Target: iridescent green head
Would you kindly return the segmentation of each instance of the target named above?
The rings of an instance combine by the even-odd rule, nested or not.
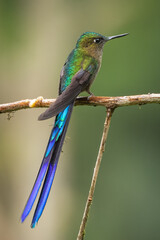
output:
[[[92,56],[97,58],[98,57],[102,55],[102,52],[104,44],[108,41],[112,39],[122,37],[127,35],[128,33],[118,35],[107,37],[97,33],[93,32],[86,32],[82,34],[78,40],[76,46],[76,48],[79,48],[86,53]]]

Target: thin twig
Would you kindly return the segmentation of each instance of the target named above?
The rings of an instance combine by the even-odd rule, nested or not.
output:
[[[88,98],[89,97],[81,97],[76,99],[75,105],[81,105],[100,106],[104,106],[108,108],[113,108],[125,106],[134,105],[141,105],[149,103],[160,103],[160,94],[157,94],[153,93],[151,94],[136,95],[130,96],[110,97],[106,97],[92,96]],[[11,103],[1,104],[0,105],[0,113],[6,113],[23,109],[34,108],[47,107],[56,100],[54,99],[44,99],[43,97],[39,97],[35,99],[27,99]]]
[[[83,215],[83,216],[80,227],[78,235],[77,240],[82,240],[84,239],[85,231],[86,226],[88,218],[90,208],[93,198],[94,193],[97,180],[99,170],[103,153],[105,149],[105,144],[108,134],[109,127],[110,125],[111,119],[114,109],[115,108],[108,108],[105,121],[104,126],[103,132],[100,145],[98,154],[94,170],[93,174],[90,188],[88,196],[86,203],[85,209]]]

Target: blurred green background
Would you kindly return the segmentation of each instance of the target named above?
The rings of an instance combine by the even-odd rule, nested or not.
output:
[[[91,89],[95,95],[109,96],[128,95],[160,92],[160,69],[159,65],[160,45],[160,1],[156,0],[106,0],[93,1],[57,0],[30,0],[26,1],[0,0],[0,104],[28,98],[34,98],[41,96],[48,98],[56,98],[60,71],[65,60],[75,44],[78,37],[85,31],[94,31],[106,35],[112,35],[129,32],[129,36],[109,42],[104,48],[103,63],[100,71]],[[12,118],[7,121],[7,114],[0,115],[0,235],[2,240],[26,240],[30,239],[63,240],[76,239],[90,183],[100,141],[105,115],[105,109],[101,107],[78,106],[74,109],[55,179],[46,207],[37,227],[33,231],[30,227],[33,211],[22,225],[20,221],[20,217],[38,171],[52,127],[53,119],[46,121],[38,122],[37,117],[44,109],[23,110],[11,114]],[[156,240],[160,239],[160,140],[160,105],[152,105],[118,108],[113,116],[106,147],[96,188],[95,195],[86,231],[86,239],[129,240]]]

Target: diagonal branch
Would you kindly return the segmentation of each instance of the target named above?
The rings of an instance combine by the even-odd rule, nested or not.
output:
[[[111,119],[114,109],[115,108],[108,108],[107,111],[106,118],[105,120],[103,132],[100,145],[98,154],[93,174],[90,188],[88,196],[86,203],[85,209],[83,215],[83,216],[80,227],[78,235],[77,240],[83,240],[84,238],[85,230],[88,218],[90,208],[93,198],[94,193],[97,180],[99,170],[103,154],[103,153],[105,149],[105,144],[108,134],[109,127],[110,125]]]
[[[85,97],[80,97],[76,99],[75,105],[81,105],[100,106],[104,106],[109,108],[113,108],[125,106],[136,105],[141,105],[149,103],[160,103],[160,96],[159,92],[158,94],[153,93],[151,94],[136,95],[130,96],[110,97],[101,97],[97,96]],[[0,104],[0,113],[7,113],[23,109],[33,108],[48,107],[49,105],[55,101],[55,99],[43,99],[43,97],[39,97],[35,99],[29,99],[13,102],[12,103]]]

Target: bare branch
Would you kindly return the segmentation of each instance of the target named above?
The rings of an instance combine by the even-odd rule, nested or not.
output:
[[[160,94],[155,94],[153,93],[151,94],[136,95],[130,96],[110,97],[95,96],[87,97],[80,97],[76,99],[75,105],[81,105],[100,106],[104,106],[109,108],[113,108],[125,106],[136,105],[141,105],[149,103],[160,103]],[[35,99],[29,99],[13,102],[12,103],[0,104],[0,113],[6,113],[23,109],[34,108],[47,107],[56,100],[54,99],[44,99],[43,97],[39,97]]]
[[[84,97],[80,97],[76,99],[75,105],[79,105],[100,106],[105,106],[107,109],[107,114],[104,125],[104,128],[97,158],[92,179],[90,188],[83,216],[78,235],[77,240],[83,240],[89,212],[93,197],[94,193],[100,165],[104,150],[109,128],[112,115],[113,112],[115,108],[124,106],[137,105],[141,105],[151,103],[160,103],[160,93],[156,94],[152,93],[153,94],[147,94],[130,96],[110,97],[102,97],[96,96]],[[3,113],[7,113],[23,109],[34,108],[47,107],[56,100],[54,99],[43,99],[43,97],[39,97],[35,99],[28,99],[6,104],[0,104],[0,114]]]
[[[136,105],[141,105],[149,103],[160,103],[160,94],[158,93],[159,94],[151,93],[153,94],[147,93],[149,94],[137,95],[127,96],[109,97],[105,97],[93,96],[89,97],[89,99],[85,97],[81,98],[78,98],[76,102],[76,105],[89,105],[100,106],[104,106],[109,108],[113,108],[125,106]]]
[[[93,198],[94,193],[97,180],[99,170],[103,153],[105,149],[105,144],[108,134],[108,132],[112,115],[114,110],[113,108],[108,108],[106,118],[105,120],[103,132],[100,145],[98,154],[93,174],[90,188],[88,196],[86,203],[85,209],[83,215],[83,216],[80,227],[78,235],[77,240],[83,240],[84,238],[85,230],[88,218],[90,208]]]
[[[44,107],[48,107],[51,103],[55,101],[54,99],[43,99],[43,97],[39,97],[36,99],[27,99],[14,102],[10,103],[2,104],[0,104],[0,113],[6,113],[19,110],[24,109],[33,108]]]

